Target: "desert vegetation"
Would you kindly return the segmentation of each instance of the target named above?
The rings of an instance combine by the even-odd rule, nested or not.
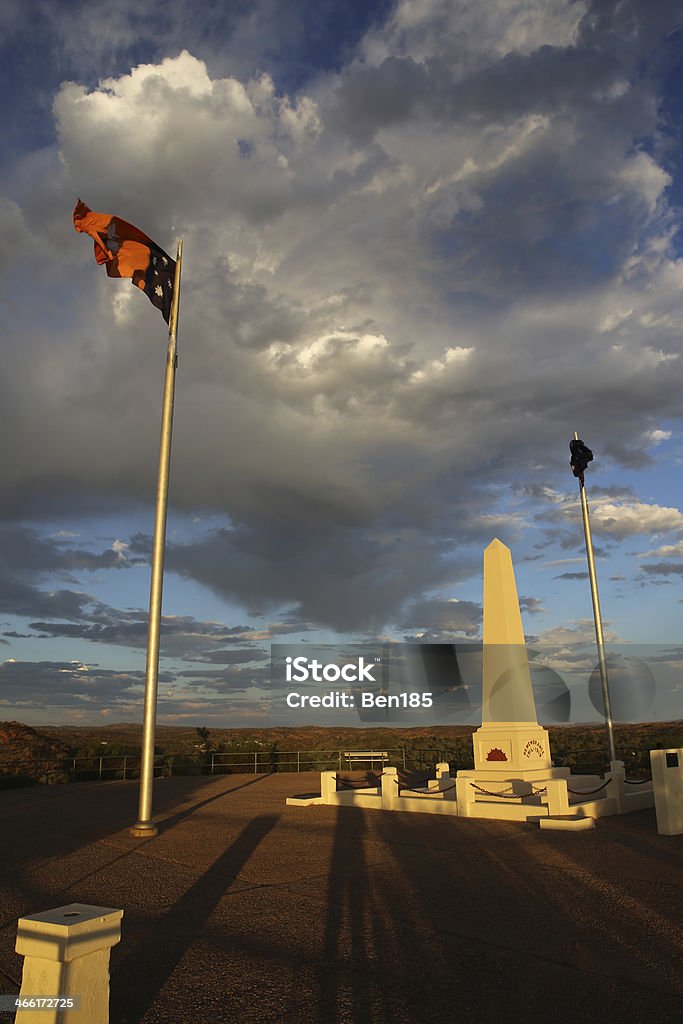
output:
[[[318,770],[340,766],[340,757],[347,751],[364,750],[388,751],[392,762],[421,771],[440,760],[447,760],[455,768],[472,767],[472,726],[442,726],[415,728],[315,728],[233,729],[159,726],[156,735],[156,772],[161,775],[212,774]],[[0,788],[74,781],[132,779],[139,776],[141,725],[123,724],[100,727],[32,727],[16,722],[0,722]],[[642,777],[649,772],[649,749],[683,746],[683,722],[623,724],[615,728],[618,753],[631,777]],[[609,765],[604,727],[597,725],[549,727],[553,763],[579,770],[604,771]]]

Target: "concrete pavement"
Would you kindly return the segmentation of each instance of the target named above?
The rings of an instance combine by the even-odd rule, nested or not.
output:
[[[155,784],[154,814],[161,828],[158,837],[136,840],[126,831],[137,816],[137,783],[78,784],[0,792],[0,991],[15,992],[23,961],[13,952],[17,917],[73,902],[124,908],[121,940],[111,957],[111,1024],[438,1024],[541,1020],[546,1024],[683,1021],[683,838],[657,835],[654,811],[598,820],[596,829],[579,833],[547,832],[528,824],[327,807],[285,807],[285,797],[318,789],[318,774],[162,779]]]

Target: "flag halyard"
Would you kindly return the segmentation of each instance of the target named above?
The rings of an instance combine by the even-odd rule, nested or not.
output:
[[[142,290],[161,312],[164,319],[168,324],[172,307],[175,270],[175,261],[149,237],[133,225],[118,217],[92,211],[78,198],[73,215],[73,222],[76,231],[87,234],[93,239],[95,260],[100,265],[105,265],[108,277],[130,278],[133,284]]]

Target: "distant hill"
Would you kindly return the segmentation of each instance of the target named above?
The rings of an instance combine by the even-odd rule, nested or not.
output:
[[[325,728],[316,726],[230,729],[209,727],[211,748],[216,749],[225,746],[277,747],[280,751],[357,749],[397,747],[408,745],[426,748],[441,748],[456,740],[461,741],[470,739],[474,726],[441,726],[398,729],[370,727],[360,728]],[[74,755],[78,752],[90,752],[107,753],[106,747],[126,748],[132,752],[140,749],[142,725],[114,724],[99,727],[38,727],[38,732],[47,737],[57,739],[68,745]],[[196,727],[156,726],[156,747],[158,752],[193,752],[200,744]]]
[[[267,765],[269,753],[273,755],[273,764],[285,764],[292,759],[278,760],[284,752],[332,752],[348,750],[405,750],[407,760],[428,764],[442,756],[461,767],[471,762],[473,726],[451,725],[406,728],[368,727],[356,728],[290,727],[229,729],[209,727],[207,741],[199,736],[197,728],[158,725],[156,732],[156,750],[158,754],[196,755],[209,751],[243,754],[253,752],[266,755],[261,763]],[[93,758],[110,755],[137,755],[140,751],[142,728],[140,724],[119,723],[105,726],[32,727],[16,722],[0,722],[0,775],[24,775],[37,780],[53,779],[66,760],[72,757]],[[616,751],[628,767],[649,768],[649,750],[656,747],[683,748],[683,722],[620,724],[615,726]],[[604,725],[549,726],[551,751],[556,764],[607,763],[607,744]]]
[[[57,772],[61,769],[63,761],[71,755],[70,747],[58,737],[46,735],[27,725],[14,721],[0,723],[0,761],[3,773],[21,775],[40,781],[49,773]]]

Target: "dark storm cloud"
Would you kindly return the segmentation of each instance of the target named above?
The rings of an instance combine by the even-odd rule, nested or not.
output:
[[[616,461],[619,465],[629,469],[645,469],[653,464],[653,460],[651,456],[645,449],[632,444],[628,445],[615,440],[606,440],[604,447],[604,453]]]
[[[139,720],[144,696],[145,677],[143,672],[123,672],[106,670],[74,662],[17,662],[0,663],[0,713],[4,707],[12,715],[49,709],[56,724],[62,714],[75,716],[76,722],[86,717],[101,722],[108,720]],[[242,693],[249,683],[230,676],[229,670],[225,678],[184,680],[179,687],[174,687],[178,677],[173,673],[160,670],[159,678],[158,716],[169,721],[205,720],[230,708],[230,698],[220,692],[227,689],[232,696]]]
[[[81,708],[98,710],[102,707],[128,706],[141,701],[144,688],[144,672],[119,672],[90,667],[76,662],[17,662],[6,661],[0,665],[0,706],[14,706],[22,708]],[[162,672],[159,677],[161,682],[170,682],[173,676]]]
[[[129,560],[124,550],[118,551],[112,548],[95,554],[58,539],[45,537],[37,531],[12,522],[0,523],[0,563],[3,573],[35,573],[58,572],[68,573],[82,570],[95,571],[101,569],[126,568],[145,560],[141,559]]]
[[[165,346],[162,326],[128,283],[107,280],[68,220],[77,190],[97,207],[132,219],[166,246],[180,233],[187,241],[170,500],[180,508],[224,510],[235,528],[190,545],[169,544],[167,567],[254,611],[287,606],[294,621],[377,630],[418,595],[446,588],[481,571],[481,549],[503,522],[508,541],[524,523],[499,512],[506,485],[529,479],[529,499],[554,501],[535,481],[568,476],[567,424],[582,422],[590,445],[625,466],[647,465],[643,434],[668,417],[680,417],[679,288],[670,240],[675,218],[667,203],[659,88],[667,60],[663,40],[680,16],[675,4],[594,3],[579,25],[581,5],[396,4],[342,68],[287,96],[256,69],[276,37],[302,39],[289,6],[269,25],[270,3],[223,11],[171,2],[158,29],[149,3],[79,7],[81,32],[75,41],[60,5],[47,5],[46,20],[69,83],[56,79],[52,132],[59,140],[9,169],[12,204],[0,206],[1,223],[33,273],[11,263],[2,280],[10,310],[0,401],[12,430],[0,500],[3,515],[63,513],[97,502],[110,513],[131,500],[150,502],[158,452],[158,405]],[[28,616],[48,635],[142,646],[145,616],[98,607],[75,589],[46,596],[31,573],[73,573],[126,566],[149,557],[149,542],[139,537],[127,550],[96,552],[19,537],[16,550],[8,539],[3,609]],[[165,652],[202,658],[248,637],[215,635],[194,620],[168,627]],[[565,550],[583,550],[580,525],[566,529],[563,501],[536,525]],[[119,76],[98,88],[96,75]],[[33,259],[46,249],[60,260]]]
[[[353,65],[342,74],[329,122],[346,132],[357,142],[365,142],[381,129],[414,116],[433,118],[447,125],[485,116],[493,119],[517,117],[528,111],[549,112],[581,106],[585,115],[602,102],[602,96],[649,57],[661,57],[661,37],[681,23],[674,2],[660,4],[653,20],[643,7],[625,3],[626,15],[618,5],[595,16],[596,3],[581,23],[578,41],[567,38],[567,45],[542,45],[529,52],[510,52],[496,59],[490,51],[468,54],[469,61],[463,60],[455,33],[459,29],[456,4],[452,8],[452,30],[432,39],[433,54],[418,61],[409,56],[390,55],[377,66]],[[632,121],[641,107],[644,125],[650,112],[648,92],[634,90],[623,102]],[[507,12],[499,12],[503,22]]]
[[[123,567],[147,562],[150,544],[141,534],[132,539],[129,555],[124,544],[118,551],[113,549],[102,557],[65,546],[30,529],[13,524],[0,525],[0,613],[28,619],[33,634],[21,634],[15,630],[4,635],[14,638],[61,638],[142,649],[147,645],[149,619],[147,609],[124,610],[113,607],[84,592],[63,588],[51,590],[42,589],[34,581],[43,577],[68,575],[75,569],[86,570]],[[243,644],[291,630],[291,624],[277,623],[270,629],[258,631],[247,625],[225,625],[215,622],[201,622],[191,616],[162,616],[161,653],[167,657],[229,664],[245,660],[248,653],[253,660],[261,660],[265,654],[257,647],[247,650]],[[309,626],[298,620],[295,627],[304,632]],[[239,645],[237,650],[226,649],[226,645]]]
[[[405,58],[389,57],[379,67],[371,68],[356,67],[345,75],[335,97],[335,105],[329,115],[330,126],[345,132],[357,143],[368,143],[380,128],[406,120],[429,92],[430,78],[426,68],[409,57]]]
[[[303,522],[295,525],[290,511],[282,508],[283,521],[270,527],[263,523],[260,530],[243,527],[217,531],[196,544],[168,546],[167,565],[172,571],[199,581],[222,596],[229,596],[263,614],[272,605],[289,603],[296,606],[296,615],[306,623],[314,621],[339,627],[369,630],[383,626],[411,593],[439,575],[450,580],[471,574],[474,565],[469,557],[462,565],[440,565],[442,546],[426,533],[401,529],[383,531],[380,537],[371,531],[330,525],[324,517],[314,523],[302,513]],[[283,624],[281,632],[296,632],[296,625]],[[285,537],[280,533],[285,521],[288,525]]]
[[[146,611],[123,611],[79,595],[84,599],[80,621],[69,623],[50,621],[32,621],[29,625],[43,637],[60,637],[141,649],[147,646],[149,617]],[[201,622],[190,616],[161,616],[161,654],[165,657],[190,661],[206,661],[218,663],[242,660],[240,651],[237,659],[233,659],[230,651],[216,649],[216,645],[242,644],[254,637],[255,631],[249,626],[227,626],[213,622]],[[256,647],[251,653],[253,660],[260,660],[264,655]]]

